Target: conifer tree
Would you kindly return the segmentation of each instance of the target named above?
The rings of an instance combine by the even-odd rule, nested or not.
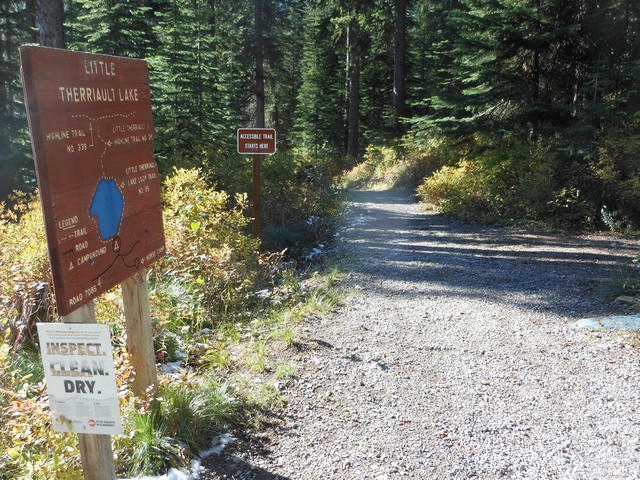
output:
[[[361,48],[363,49],[360,116],[362,120],[361,135],[365,142],[375,142],[388,137],[396,132],[396,120],[395,103],[398,98],[394,95],[395,75],[395,27],[394,22],[395,16],[394,3],[387,0],[376,0],[371,6],[369,12],[363,20],[362,25],[364,32]]]
[[[266,54],[265,58],[267,100],[267,116],[269,125],[277,129],[279,148],[286,149],[293,146],[290,134],[294,127],[298,97],[302,81],[302,62],[305,24],[306,0],[290,0],[286,1],[269,2],[267,11]]]
[[[304,32],[304,47],[302,59],[302,83],[298,96],[298,103],[296,111],[296,129],[300,145],[315,156],[325,149],[334,154],[342,152],[345,138],[342,112],[344,112],[344,97],[342,77],[343,66],[334,45],[332,19],[335,13],[334,7],[323,2],[310,2],[306,10],[306,18]]]
[[[395,7],[394,56],[393,95],[393,103],[396,119],[396,130],[400,129],[400,119],[406,115],[406,44],[407,4],[407,0],[395,0]]]
[[[116,0],[79,0],[72,3],[74,16],[68,23],[70,30],[70,48],[90,52],[146,59],[151,49],[157,44],[153,34],[153,27],[155,20],[155,13],[161,9],[161,4],[144,0],[131,0],[124,2]]]
[[[232,6],[221,0],[195,0],[187,2],[174,0],[169,8],[161,16],[157,31],[160,46],[151,59],[154,72],[156,121],[161,134],[157,148],[162,162],[167,167],[176,163],[201,165],[206,159],[201,156],[207,151],[227,148],[234,143],[235,129],[242,125],[240,118],[248,100],[248,79],[250,59],[241,60],[243,40],[246,29],[243,25],[247,11],[245,2],[234,2]]]
[[[4,200],[13,189],[34,185],[35,180],[28,141],[27,128],[20,75],[19,46],[24,43],[35,42],[38,36],[35,26],[35,2],[0,1],[0,201]]]

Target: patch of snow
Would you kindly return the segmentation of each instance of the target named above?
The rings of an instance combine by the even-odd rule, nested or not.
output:
[[[173,374],[177,374],[187,371],[182,365],[183,361],[177,361],[175,362],[169,362],[161,364],[161,369],[163,373],[169,375]]]
[[[320,247],[314,247],[310,254],[305,257],[307,261],[309,261],[313,259],[316,256],[322,253],[324,251],[323,250],[320,245]]]
[[[606,317],[581,319],[573,324],[574,328],[606,329],[625,330],[640,330],[640,314],[635,315],[623,316],[612,316]]]
[[[121,480],[198,480],[201,474],[207,470],[201,465],[201,460],[206,458],[213,454],[220,455],[226,446],[234,441],[235,437],[228,433],[226,433],[213,438],[212,448],[199,454],[200,460],[191,460],[191,471],[189,471],[182,469],[171,468],[166,474],[159,476],[147,476],[134,479],[118,479]]]
[[[206,458],[214,454],[219,456],[227,445],[231,443],[236,439],[229,433],[225,433],[213,439],[213,444],[212,448],[201,453],[200,456],[202,458]]]

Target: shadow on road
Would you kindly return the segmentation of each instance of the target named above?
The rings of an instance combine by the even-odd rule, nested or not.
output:
[[[639,248],[627,240],[602,236],[595,238],[490,226],[478,226],[454,220],[443,215],[421,212],[409,195],[392,192],[358,192],[351,192],[353,222],[348,230],[348,238],[355,243],[360,260],[353,265],[371,280],[370,287],[383,294],[460,296],[488,300],[534,310],[542,310],[573,316],[610,311],[612,307],[602,296],[605,280],[615,276],[623,265],[638,254]],[[397,283],[384,280],[405,280],[412,291],[398,290]]]
[[[269,458],[270,454],[270,449],[265,445],[264,440],[256,436],[243,437],[235,442],[219,456],[213,455],[203,461],[203,465],[206,469],[206,475],[199,477],[203,480],[232,479],[261,480],[290,480],[289,477],[284,476],[270,472],[254,464],[245,461],[244,458],[256,459],[257,458]]]

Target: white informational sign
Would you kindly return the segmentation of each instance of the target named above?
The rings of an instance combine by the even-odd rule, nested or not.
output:
[[[54,430],[60,432],[115,435],[122,434],[122,429],[109,327],[105,324],[37,323]]]

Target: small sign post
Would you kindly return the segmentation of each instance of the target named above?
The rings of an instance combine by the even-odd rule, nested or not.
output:
[[[253,155],[252,169],[253,193],[253,213],[254,217],[253,228],[253,234],[255,238],[259,238],[261,229],[261,217],[260,210],[261,206],[260,183],[261,160],[263,155],[270,155],[276,153],[276,133],[275,129],[267,128],[241,128],[237,130],[237,150],[239,154],[249,154]]]
[[[48,245],[57,309],[63,323],[95,323],[93,300],[116,285],[122,284],[130,360],[136,372],[133,390],[139,396],[154,394],[157,383],[145,268],[165,254],[159,174],[153,155],[154,133],[147,63],[141,60],[29,46],[20,49],[25,99]],[[115,480],[115,467],[109,434],[117,432],[117,425],[109,423],[116,430],[94,429],[89,423],[79,430],[79,441],[85,480]],[[87,392],[96,385],[85,379],[67,379],[63,386]],[[70,330],[81,344],[97,343],[80,340],[90,329],[79,326],[80,330]],[[105,407],[100,414],[114,414],[115,406]],[[72,371],[69,365],[60,372]],[[49,369],[58,369],[49,361]]]

